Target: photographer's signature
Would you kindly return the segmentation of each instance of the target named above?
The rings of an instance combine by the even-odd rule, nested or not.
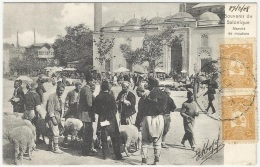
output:
[[[222,149],[223,149],[225,145],[224,143],[220,141],[220,134],[219,134],[217,139],[214,139],[211,144],[209,141],[209,140],[205,143],[204,144],[201,150],[201,148],[200,148],[196,150],[196,155],[193,157],[196,157],[196,161],[202,160],[201,164],[205,162],[206,160],[210,158],[217,153]]]

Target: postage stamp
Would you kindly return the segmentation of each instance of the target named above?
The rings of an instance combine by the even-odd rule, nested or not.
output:
[[[244,95],[246,96],[223,96],[221,97],[222,105],[222,118],[223,138],[225,141],[228,140],[240,141],[255,140],[257,135],[256,134],[256,114],[255,109],[256,105],[255,98],[254,96],[248,96]]]
[[[253,71],[254,66],[253,65],[253,45],[249,43],[247,44],[224,44],[220,46],[220,62],[222,70],[221,75],[221,84],[222,88],[254,88],[256,83],[254,78]]]

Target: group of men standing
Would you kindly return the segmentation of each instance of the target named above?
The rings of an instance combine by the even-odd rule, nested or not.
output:
[[[100,93],[95,97],[93,93],[95,89],[91,76],[86,75],[86,85],[81,88],[81,83],[75,83],[75,89],[68,93],[65,102],[65,106],[68,112],[63,116],[66,118],[79,118],[83,123],[83,135],[82,156],[90,156],[94,155],[92,151],[93,145],[93,122],[95,122],[95,114],[99,115],[97,129],[101,134],[103,159],[107,158],[109,154],[107,136],[110,136],[112,143],[116,160],[122,159],[120,148],[120,138],[119,127],[116,116],[118,110],[119,112],[121,125],[126,125],[133,124],[141,131],[142,137],[142,145],[141,152],[143,165],[147,163],[147,158],[148,146],[153,142],[154,150],[154,163],[159,162],[161,148],[167,148],[165,141],[166,135],[169,130],[171,121],[170,114],[177,108],[173,100],[170,96],[170,90],[166,88],[163,92],[159,87],[159,81],[151,76],[148,80],[148,92],[141,86],[137,87],[136,92],[140,99],[138,103],[138,109],[136,118],[132,118],[136,112],[136,97],[129,89],[129,82],[122,82],[122,90],[118,95],[116,99],[108,81],[102,81]],[[45,119],[48,124],[50,135],[49,149],[56,153],[63,153],[59,148],[58,139],[60,134],[59,127],[63,113],[62,106],[61,96],[64,92],[66,86],[62,83],[58,83],[56,91],[48,97],[46,108],[47,113]],[[187,96],[188,100],[184,102],[180,113],[183,118],[184,124],[185,134],[181,143],[184,144],[187,139],[193,149],[195,145],[193,135],[193,129],[195,117],[199,115],[196,109],[196,105],[193,101],[193,94],[188,91]],[[35,91],[38,85],[33,82],[30,87],[25,99],[26,109],[25,114],[29,120],[33,120],[36,116],[31,114],[32,112],[36,113],[40,113],[40,96]],[[11,100],[17,102],[22,101],[22,95],[20,88],[20,81],[15,82],[15,88],[14,95],[18,98]],[[15,112],[20,109],[13,108]]]

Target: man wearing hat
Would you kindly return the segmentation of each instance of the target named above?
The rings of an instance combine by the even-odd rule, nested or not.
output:
[[[173,100],[170,96],[171,93],[169,88],[165,88],[165,90],[164,90],[167,95],[168,98],[166,110],[164,114],[164,130],[162,138],[162,148],[168,148],[168,147],[165,142],[166,136],[166,135],[168,132],[170,128],[171,119],[170,114],[172,111],[173,113],[176,108],[176,106]]]
[[[211,107],[212,109],[212,114],[216,113],[215,106],[214,108],[213,102],[215,98],[214,94],[216,94],[215,88],[216,90],[218,87],[217,81],[216,81],[218,77],[218,74],[216,73],[214,73],[211,79],[203,81],[203,82],[201,83],[206,84],[208,85],[208,89],[206,93],[202,96],[208,95],[208,106],[206,110],[208,112]]]
[[[40,97],[41,103],[43,103],[44,99],[43,100],[44,95],[43,95],[46,91],[46,90],[43,84],[48,80],[44,80],[43,78],[43,74],[42,74],[40,75],[39,76],[36,82],[37,82],[38,85],[36,91],[39,95]]]
[[[194,150],[196,146],[195,144],[193,128],[195,123],[195,117],[199,115],[199,114],[196,109],[196,104],[193,99],[193,93],[189,91],[188,90],[187,95],[188,100],[183,103],[182,108],[180,112],[180,113],[183,118],[183,122],[185,133],[181,142],[181,145],[182,143],[185,147],[185,141],[188,140],[192,149],[193,150]]]
[[[79,94],[82,84],[80,82],[76,82],[75,85],[75,89],[68,92],[68,93],[65,100],[65,106],[68,110],[68,112],[63,116],[67,119],[68,118],[78,118],[77,112],[78,108],[79,100]]]
[[[42,117],[41,116],[40,112],[41,110],[41,101],[40,96],[36,91],[38,84],[36,82],[32,82],[34,83],[28,84],[27,83],[27,87],[28,91],[25,95],[25,111],[23,117],[25,119],[29,120],[35,125],[37,120]],[[38,142],[40,141],[38,132],[36,130],[36,141]]]
[[[141,152],[142,156],[142,164],[146,164],[147,162],[147,158],[148,146],[152,143],[153,143],[154,149],[154,157],[155,155],[154,164],[155,164],[159,161],[163,131],[164,127],[164,120],[163,116],[165,111],[166,111],[168,98],[167,97],[166,93],[159,89],[159,81],[153,77],[149,77],[148,80],[148,89],[150,90],[150,94],[147,97],[144,102],[145,107],[144,111],[142,115],[143,116],[142,125],[142,148]]]
[[[86,80],[86,85],[80,90],[79,97],[79,104],[78,108],[79,118],[83,123],[83,129],[84,127],[83,134],[83,135],[82,156],[92,156],[93,154],[91,151],[92,147],[93,137],[93,122],[95,122],[95,115],[93,111],[91,109],[93,98],[92,92],[91,89],[92,80],[92,75],[89,71],[85,76]]]
[[[37,92],[36,94],[36,90],[38,86],[39,85],[35,82],[31,82],[33,83],[27,85],[28,91],[25,95],[25,107],[24,118],[30,120],[34,125],[37,120],[38,116],[39,113],[40,115],[41,105],[41,101],[40,96]]]
[[[50,134],[49,139],[49,150],[53,151],[55,153],[60,154],[64,152],[59,149],[59,143],[58,145],[60,131],[59,130],[59,124],[61,123],[62,107],[62,102],[61,97],[64,92],[65,88],[65,85],[61,83],[57,85],[56,92],[52,94],[48,97],[46,108],[47,113],[46,114],[45,120],[48,124],[50,130],[49,133]]]
[[[23,90],[21,86],[22,84],[22,80],[15,80],[14,83],[14,90],[12,98],[8,101],[13,105],[13,112],[23,113],[24,111],[24,94]]]
[[[136,112],[135,107],[136,102],[136,98],[134,94],[130,91],[129,92],[129,87],[130,83],[127,81],[126,81],[122,83],[122,90],[118,95],[116,100],[118,104],[118,109],[120,113],[121,117],[121,125],[125,125],[134,124],[134,120],[133,116]]]

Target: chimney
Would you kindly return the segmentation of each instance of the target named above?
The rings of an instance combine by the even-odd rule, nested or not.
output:
[[[94,3],[94,31],[99,32],[100,30],[101,27],[102,29],[102,3]]]
[[[36,44],[36,40],[35,29],[34,30],[34,44]]]
[[[17,48],[19,48],[19,42],[18,31],[17,32]]]

